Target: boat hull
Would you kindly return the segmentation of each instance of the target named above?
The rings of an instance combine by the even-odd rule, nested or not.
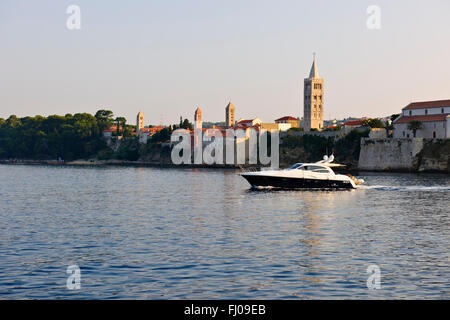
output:
[[[273,176],[255,175],[247,175],[243,174],[242,176],[254,187],[270,187],[286,189],[354,189],[353,185],[350,181],[334,180],[316,179],[302,178],[280,177]]]

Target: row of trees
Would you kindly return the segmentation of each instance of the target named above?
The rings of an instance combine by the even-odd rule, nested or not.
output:
[[[69,160],[87,158],[94,156],[100,156],[106,158],[115,156],[113,151],[107,147],[102,135],[104,130],[108,129],[115,125],[117,130],[112,134],[116,136],[132,137],[133,126],[127,125],[125,117],[115,117],[112,110],[97,110],[95,116],[88,113],[66,114],[65,116],[53,115],[46,117],[40,116],[20,118],[12,114],[8,119],[0,119],[0,159],[56,159]],[[188,120],[180,118],[180,123],[165,128],[153,136],[149,142],[156,143],[170,140],[171,133],[178,128],[192,129],[193,125]],[[127,154],[126,159],[130,158],[126,149],[130,149],[133,153],[132,158],[136,157],[136,147],[132,144],[123,144],[122,153]]]
[[[360,148],[360,139],[369,135],[369,129],[362,131],[353,130],[344,137],[339,139],[332,137],[328,137],[313,135],[305,135],[301,136],[289,134],[283,138],[280,147],[281,162],[289,162],[285,164],[296,162],[315,161],[322,159],[323,155],[332,153],[335,154],[337,162],[347,163],[351,166],[357,164],[359,158]]]
[[[125,126],[125,121],[121,118],[114,118],[113,112],[109,110],[99,110],[94,116],[88,113],[66,114],[65,116],[53,115],[46,117],[40,116],[19,118],[13,114],[7,119],[0,118],[0,158],[5,159],[11,158],[26,159],[60,159],[69,160],[89,157],[96,154],[102,149],[107,148],[102,136],[103,130],[111,127],[114,122],[121,124],[123,129]]]
[[[174,130],[181,129],[187,129],[191,130],[193,129],[193,125],[188,119],[184,119],[184,121],[180,116],[180,121],[178,125],[177,124],[164,128],[160,131],[154,134],[151,138],[150,143],[155,143],[169,141],[172,133]]]
[[[132,130],[134,126],[128,125],[126,123],[126,118],[122,117],[118,117],[114,118],[113,112],[109,110],[100,110],[96,113],[95,117],[99,122],[99,127],[102,133],[105,129],[109,129],[113,124],[116,125],[116,130],[115,135],[117,136],[132,137]]]

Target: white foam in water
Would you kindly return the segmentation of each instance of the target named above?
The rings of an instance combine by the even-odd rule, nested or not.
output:
[[[413,186],[392,186],[372,185],[373,186],[367,185],[363,185],[361,186],[357,186],[358,189],[367,190],[373,189],[377,190],[394,191],[450,191],[450,186],[419,186],[421,185]]]

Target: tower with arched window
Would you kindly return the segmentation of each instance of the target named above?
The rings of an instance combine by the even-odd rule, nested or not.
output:
[[[312,129],[323,130],[324,99],[324,79],[319,77],[315,56],[314,58],[309,77],[304,79],[304,117],[303,127],[305,131],[309,131]]]

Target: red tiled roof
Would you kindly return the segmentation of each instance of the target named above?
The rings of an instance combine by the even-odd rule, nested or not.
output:
[[[147,128],[143,128],[142,127],[141,132],[145,133],[149,133],[149,135],[152,135],[160,131],[166,127],[163,126],[154,126],[156,127]]]
[[[254,121],[252,120],[242,120],[237,123],[251,123]]]
[[[233,127],[233,130],[244,130],[244,131],[249,129],[253,129],[257,131],[261,130],[260,129],[260,126],[258,125],[254,126],[248,127],[243,126],[239,126]]]
[[[117,131],[117,127],[118,126],[114,125],[112,126],[107,129],[103,130],[105,132],[110,132]],[[119,129],[122,130],[122,126],[120,126]]]
[[[428,122],[437,121],[445,121],[446,119],[449,115],[447,114],[435,114],[431,115],[427,115],[409,116],[403,116],[399,118],[395,121],[396,124],[401,123],[408,123],[412,121]]]
[[[360,126],[364,123],[363,122],[362,120],[351,120],[353,121],[348,121],[343,124],[346,126]]]
[[[281,121],[294,120],[298,120],[297,118],[290,116],[286,116],[275,120],[275,122],[277,121]]]
[[[449,107],[450,107],[450,100],[439,100],[435,101],[415,102],[409,104],[409,105],[402,109],[405,110],[415,109],[430,108]]]

